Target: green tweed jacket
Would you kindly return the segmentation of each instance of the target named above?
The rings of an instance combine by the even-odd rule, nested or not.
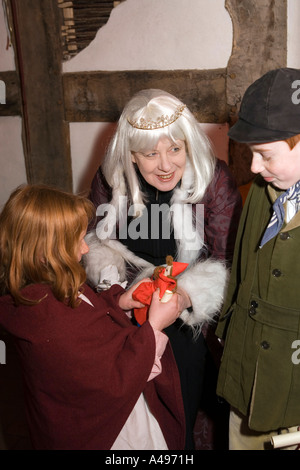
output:
[[[227,294],[216,332],[218,336],[226,340],[218,380],[217,393],[224,398],[234,407],[249,418],[249,425],[251,429],[262,432],[293,426],[300,425],[300,212],[297,213],[289,223],[285,224],[278,235],[259,249],[259,244],[272,214],[272,204],[279,194],[258,175],[250,188],[239,225],[231,276]]]

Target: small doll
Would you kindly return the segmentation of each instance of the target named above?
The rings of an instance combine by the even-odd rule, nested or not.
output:
[[[177,285],[177,281],[175,277],[185,270],[189,264],[186,263],[174,262],[172,256],[168,255],[166,258],[166,266],[159,266],[155,268],[152,276],[151,281],[141,283],[133,293],[132,295],[133,299],[142,303],[146,306],[138,309],[134,309],[134,315],[138,324],[141,325],[146,321],[149,308],[153,294],[158,287],[161,290],[159,295],[161,302],[167,302],[171,297],[174,292],[176,292]]]

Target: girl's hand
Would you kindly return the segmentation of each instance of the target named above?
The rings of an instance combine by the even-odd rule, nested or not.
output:
[[[125,311],[134,309],[135,308],[141,308],[145,306],[141,302],[137,301],[132,298],[132,294],[137,287],[143,282],[149,282],[151,278],[146,278],[132,286],[120,296],[119,301],[119,307]]]
[[[181,310],[179,309],[178,294],[174,293],[171,298],[168,302],[164,303],[159,300],[159,288],[153,293],[151,304],[149,310],[149,315],[148,319],[153,329],[159,330],[160,331],[174,323],[181,313]]]

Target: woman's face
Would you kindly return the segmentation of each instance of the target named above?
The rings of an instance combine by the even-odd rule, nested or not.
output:
[[[132,152],[132,161],[137,164],[140,172],[146,181],[151,185],[161,191],[168,191],[173,190],[182,177],[184,172],[187,158],[186,153],[185,142],[182,140],[177,140],[176,144],[166,137],[159,140],[155,148],[140,152]]]

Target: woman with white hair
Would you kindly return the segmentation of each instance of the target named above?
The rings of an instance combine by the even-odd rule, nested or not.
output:
[[[97,225],[87,238],[91,252],[84,258],[87,274],[91,284],[103,286],[103,273],[110,264],[118,267],[118,281],[137,281],[143,268],[142,276],[151,274],[154,267],[164,264],[167,255],[171,255],[175,261],[189,263],[188,267],[178,278],[177,291],[180,295],[180,319],[165,331],[170,340],[179,370],[186,416],[186,449],[193,449],[193,432],[202,390],[207,347],[202,330],[204,326],[213,323],[221,307],[226,286],[228,268],[231,262],[239,217],[242,205],[240,195],[227,165],[213,154],[211,144],[187,106],[174,96],[162,90],[148,89],[137,93],[124,108],[104,159],[93,180],[90,197],[97,209]]]

